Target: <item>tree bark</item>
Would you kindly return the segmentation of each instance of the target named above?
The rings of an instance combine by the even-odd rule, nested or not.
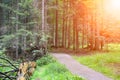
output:
[[[73,50],[77,49],[76,48],[76,30],[75,32],[76,28],[76,21],[75,23],[76,19],[74,14],[73,19]]]
[[[19,44],[19,39],[17,35],[16,38],[16,58],[18,58],[18,47],[19,49],[18,44],[19,46],[18,42]],[[16,14],[16,22],[17,20],[16,25],[16,34],[18,30],[18,26],[19,26],[17,22],[19,21],[19,17],[17,13]],[[18,0],[16,0],[17,11],[18,10],[19,10]]]
[[[63,17],[62,15],[63,19],[62,30],[62,47],[65,47],[65,10],[64,8],[63,10]],[[65,8],[65,0],[63,0],[63,7]]]
[[[42,32],[44,32],[45,22],[45,6],[44,3],[45,5],[45,0],[42,0]]]
[[[56,23],[55,36],[55,46],[57,49],[58,45],[58,8],[56,11]],[[58,6],[58,0],[56,0],[56,6]]]

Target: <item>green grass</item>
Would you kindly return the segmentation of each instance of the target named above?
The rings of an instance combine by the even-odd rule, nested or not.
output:
[[[31,76],[31,80],[84,80],[82,78],[75,75],[74,75],[68,71],[64,65],[62,65],[50,56],[46,56],[41,59],[37,61],[38,66],[37,67],[37,68],[34,73],[32,77]]]
[[[85,56],[80,56],[82,57],[75,56],[75,59],[81,63],[95,70],[104,74],[109,77],[113,78],[115,80],[120,80],[120,54],[119,49],[120,51],[120,46],[116,44],[109,44],[109,52],[105,52],[99,53],[101,52],[96,52],[96,54]]]
[[[120,51],[120,44],[118,43],[113,44],[111,43],[112,44],[108,44],[108,50],[111,52],[116,52]]]

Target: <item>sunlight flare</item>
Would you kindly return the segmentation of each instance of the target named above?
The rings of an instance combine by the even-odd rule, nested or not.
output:
[[[110,8],[117,10],[119,10],[120,8],[120,0],[110,0],[110,6],[111,4]]]
[[[120,0],[109,0],[105,3],[106,5],[106,11],[114,15],[115,14],[116,16],[116,14],[120,13]],[[117,16],[118,16],[119,15],[117,15]]]

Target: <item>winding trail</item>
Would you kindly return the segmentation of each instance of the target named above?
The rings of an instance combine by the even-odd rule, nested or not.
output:
[[[88,67],[81,64],[72,58],[70,55],[61,53],[52,53],[52,54],[58,61],[66,66],[68,70],[72,72],[72,73],[82,77],[86,79],[87,80],[113,80],[109,78],[100,73],[93,70],[89,68]]]

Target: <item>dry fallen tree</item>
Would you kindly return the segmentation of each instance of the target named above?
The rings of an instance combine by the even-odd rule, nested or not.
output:
[[[29,80],[29,77],[32,76],[33,73],[36,67],[36,63],[34,62],[23,62],[25,63],[21,63],[19,67],[18,75],[17,80]]]
[[[4,57],[0,57],[0,60],[6,63],[1,63],[0,66],[1,68],[10,69],[10,70],[2,72],[4,71],[1,71],[0,74],[0,80],[29,80],[30,77],[33,73],[36,67],[36,63],[34,61],[24,62],[20,64],[20,65],[16,67],[16,64],[12,63],[9,59],[7,59]]]
[[[44,46],[33,46],[28,49],[29,50],[23,51],[23,52],[18,59],[22,60],[20,61],[22,62],[13,62],[13,60],[17,61],[17,57],[16,59],[13,59],[14,55],[12,57],[6,54],[16,54],[10,50],[12,50],[12,49],[5,51],[6,55],[10,57],[12,59],[10,59],[6,57],[1,57],[0,55],[0,80],[29,80],[30,77],[33,73],[36,67],[36,65],[35,61],[41,57],[45,55],[46,55],[46,50]],[[4,69],[6,70],[3,70]]]

